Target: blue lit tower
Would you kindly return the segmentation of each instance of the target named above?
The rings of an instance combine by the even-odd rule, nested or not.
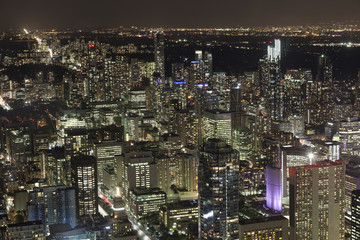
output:
[[[239,239],[238,224],[239,224],[238,211],[239,189],[239,160],[238,153],[223,141],[218,139],[208,139],[201,149],[198,171],[199,208],[199,239],[222,239],[226,240],[235,239]]]

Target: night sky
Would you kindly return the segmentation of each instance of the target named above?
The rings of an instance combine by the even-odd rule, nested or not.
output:
[[[250,0],[246,1],[242,0],[154,0],[46,0],[0,0],[0,27],[4,28],[15,27],[28,27],[32,28],[49,27],[63,27],[82,28],[87,27],[91,28],[125,26],[140,26],[209,27],[264,26],[295,25],[314,24],[333,21],[339,22],[353,20],[360,21],[360,0],[354,0]]]

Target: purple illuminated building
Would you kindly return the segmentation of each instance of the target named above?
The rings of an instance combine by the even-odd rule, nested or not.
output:
[[[279,168],[267,167],[266,170],[266,206],[272,210],[281,212],[282,210],[282,178],[281,169]]]

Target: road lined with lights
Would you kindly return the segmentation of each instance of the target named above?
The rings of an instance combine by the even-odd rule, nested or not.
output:
[[[137,221],[132,220],[130,216],[129,219],[129,220],[132,224],[135,231],[136,230],[141,238],[141,239],[146,240],[152,240],[148,236],[140,227],[136,222]],[[107,199],[107,197],[100,192],[98,192],[98,196],[114,210],[114,205]]]

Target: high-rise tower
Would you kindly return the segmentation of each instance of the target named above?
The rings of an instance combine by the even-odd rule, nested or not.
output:
[[[322,161],[315,164],[306,166],[290,167],[289,171],[290,181],[290,217],[291,239],[297,240],[304,239],[321,239],[336,240],[345,238],[345,216],[344,212],[345,202],[345,192],[344,188],[345,176],[345,165],[340,161],[333,162],[331,161]]]
[[[239,162],[238,153],[223,141],[218,139],[208,139],[202,148],[200,154],[200,159],[198,171],[199,191],[199,239],[239,239],[239,222],[238,211],[239,189]]]
[[[98,205],[97,166],[97,162],[96,158],[92,156],[81,155],[79,156],[72,157],[71,162],[71,172],[72,184],[75,189],[76,198],[77,216],[79,217],[87,215],[92,215],[98,213]]]
[[[164,47],[165,49],[164,42],[164,32],[157,32],[155,33],[154,34],[154,44],[155,64],[155,71],[159,73],[160,73],[161,79],[163,82],[165,79],[165,62]]]

